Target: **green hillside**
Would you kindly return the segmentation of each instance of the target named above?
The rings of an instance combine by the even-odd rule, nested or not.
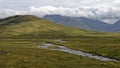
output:
[[[76,28],[73,28],[65,26],[59,25],[45,19],[40,18],[35,16],[29,15],[15,15],[17,16],[13,16],[5,18],[0,20],[0,31],[1,37],[7,36],[12,37],[10,36],[15,36],[13,37],[21,35],[23,38],[23,34],[26,38],[26,36],[31,36],[31,35],[33,36],[40,37],[44,35],[45,36],[52,36],[50,35],[59,36],[76,36],[80,35],[79,36],[81,35],[84,36],[82,35],[87,36],[96,36],[100,35],[101,36],[106,36],[104,35],[109,36],[109,35],[112,36],[110,35],[114,36],[118,36],[120,34],[114,33],[116,34],[111,33],[99,32],[92,31],[88,31]]]
[[[46,49],[41,49],[37,47],[40,46],[45,42],[51,43],[55,45],[65,46],[75,50],[79,50],[84,52],[102,56],[115,59],[120,60],[120,42],[119,44],[120,38],[120,34],[118,33],[108,33],[104,32],[88,31],[76,28],[68,27],[61,25],[59,25],[45,19],[40,18],[35,16],[29,15],[16,15],[18,16],[13,16],[2,19],[0,19],[0,68],[120,68],[120,64],[119,62],[109,61],[102,61],[87,57],[80,56],[59,51],[56,50],[54,51]],[[66,42],[55,41],[57,40],[61,39]]]
[[[61,34],[65,35],[67,34],[72,35],[77,34],[81,33],[80,34],[84,33],[84,30],[82,30],[74,28],[66,27],[61,25],[55,24],[54,23],[44,19],[39,18],[35,16],[29,15],[16,15],[18,16],[14,16],[3,19],[0,20],[0,24],[1,24],[0,26],[2,35],[8,35],[12,36],[19,35],[29,35],[27,34],[32,35],[36,35],[38,36],[42,34],[42,35],[45,34],[50,34],[57,33],[54,35]]]

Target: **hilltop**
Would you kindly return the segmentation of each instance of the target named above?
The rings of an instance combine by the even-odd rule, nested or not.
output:
[[[77,54],[79,50],[80,51],[91,54],[105,57],[118,60],[120,59],[120,48],[119,44],[120,38],[120,34],[118,33],[110,33],[94,31],[89,31],[77,28],[65,26],[63,25],[57,24],[53,22],[36,16],[28,15],[18,15],[14,16],[11,16],[0,20],[0,61],[0,67],[5,68],[14,67],[21,68],[25,67],[28,68],[32,67],[33,68],[45,68],[49,67],[58,68],[62,66],[64,67],[62,68],[68,68],[72,67],[79,68],[89,68],[89,65],[93,65],[92,66],[91,68],[108,68],[110,67],[115,68],[119,68],[120,66],[119,61],[118,63],[116,62],[108,61],[106,62],[97,60],[86,56],[86,57],[81,56],[72,54],[65,52],[55,50],[55,51],[50,49],[55,48],[59,48],[55,46],[65,47],[65,48],[63,48],[66,52],[66,47],[67,47],[70,49],[77,51]],[[49,43],[53,45],[47,49],[38,48],[41,46],[45,46],[43,45],[47,44],[49,45]],[[92,64],[91,62],[92,60]]]
[[[57,24],[51,21],[41,18],[37,17],[38,16],[28,15],[15,15],[17,16],[12,16],[2,19],[0,19],[0,33],[1,37],[5,37],[10,36],[14,37],[16,36],[25,37],[29,37],[27,36],[32,37],[30,36],[35,37],[50,37],[57,36],[55,37],[71,36],[100,36],[98,35],[102,36],[106,36],[104,35],[108,36],[111,35],[109,36],[113,35],[111,36],[115,35],[115,36],[120,34],[114,33],[116,34],[110,33],[101,32],[93,31],[89,31],[77,28],[66,26],[62,26],[64,25]]]
[[[36,17],[38,16],[28,15],[15,15],[17,16],[13,16],[2,19],[0,19],[0,29],[1,35],[8,35],[12,36],[23,35],[27,35],[25,36],[32,35],[37,36],[44,35],[48,36],[49,35],[53,35],[54,33],[54,37],[56,35],[62,35],[60,36],[65,35],[74,35],[81,34],[81,35],[86,31],[84,30],[83,30],[75,28],[68,27],[56,24],[48,20],[42,18]]]

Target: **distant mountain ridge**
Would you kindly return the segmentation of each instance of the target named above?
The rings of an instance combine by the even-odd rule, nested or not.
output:
[[[111,28],[114,28],[113,31],[120,31],[120,20],[118,21],[114,24],[113,24]]]
[[[55,15],[47,15],[42,18],[44,18],[50,20],[59,24],[65,25],[66,26],[70,26],[80,28],[90,30],[102,31],[109,32],[119,32],[120,30],[120,26],[119,28],[120,24],[120,20],[114,24],[110,24],[103,22],[99,20],[86,18],[84,17],[71,17],[67,16]]]
[[[58,36],[67,36],[71,35],[69,36],[80,35],[85,35],[89,33],[92,33],[92,31],[88,31],[81,29],[68,27],[61,25],[55,23],[45,19],[37,17],[38,16],[28,15],[15,15],[17,16],[12,16],[2,19],[0,19],[0,33],[1,37],[8,37],[6,36],[10,37],[13,36],[17,36],[21,35],[21,37],[25,37],[23,36],[28,37],[28,36],[43,37]]]

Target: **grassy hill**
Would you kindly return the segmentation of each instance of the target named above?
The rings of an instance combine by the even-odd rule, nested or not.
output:
[[[3,19],[0,20],[0,26],[1,30],[0,30],[3,36],[4,35],[8,35],[12,36],[13,34],[13,36],[18,35],[26,35],[30,34],[28,35],[33,35],[37,36],[45,34],[52,34],[56,33],[55,35],[59,34],[63,34],[64,35],[69,34],[67,35],[82,33],[80,34],[84,33],[84,30],[82,30],[74,28],[67,27],[60,25],[54,23],[50,21],[36,17],[37,16],[27,15],[16,15],[18,16],[13,16]]]
[[[35,16],[29,15],[15,15],[17,16],[13,16],[5,18],[0,20],[0,33],[1,37],[5,37],[9,36],[9,37],[13,36],[13,37],[21,35],[19,36],[24,37],[22,36],[27,37],[32,35],[33,36],[40,37],[44,36],[46,36],[44,37],[53,35],[56,36],[79,36],[77,35],[81,36],[79,35],[84,36],[106,36],[104,35],[109,36],[117,36],[120,34],[114,33],[115,34],[111,33],[99,32],[92,31],[88,31],[76,28],[69,27],[56,24],[52,22],[45,19],[40,18]]]
[[[36,48],[44,42],[47,42],[63,46],[66,46],[72,49],[84,51],[82,52],[88,52],[94,54],[108,57],[120,60],[120,42],[119,44],[120,38],[120,34],[118,33],[110,33],[102,32],[88,31],[76,28],[68,27],[56,24],[52,22],[45,19],[40,18],[35,16],[29,15],[16,15],[18,16],[13,16],[5,18],[0,20],[0,68],[44,68],[88,68],[91,66],[91,68],[120,68],[120,63],[118,62],[114,62],[110,61],[106,62],[101,61],[86,57],[79,56],[63,52],[59,51],[53,51],[45,49],[42,49]],[[62,39],[66,41],[65,43],[59,42],[54,40],[59,40],[57,39]]]

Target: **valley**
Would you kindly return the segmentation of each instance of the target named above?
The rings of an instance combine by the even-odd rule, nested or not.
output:
[[[50,68],[90,68],[88,67],[95,68],[120,68],[120,62],[112,61],[106,61],[96,60],[96,59],[84,56],[81,56],[61,51],[38,48],[38,46],[42,46],[44,41],[46,43],[51,43],[55,45],[58,45],[63,46],[76,51],[81,51],[85,53],[89,53],[93,55],[101,56],[106,57],[111,59],[120,60],[120,37],[120,33],[104,32],[90,31],[82,29],[66,26],[60,25],[45,19],[39,18],[35,16],[29,15],[16,15],[18,16],[14,16],[10,17],[0,20],[0,67],[5,68]],[[57,48],[59,47],[53,46],[49,48]]]

